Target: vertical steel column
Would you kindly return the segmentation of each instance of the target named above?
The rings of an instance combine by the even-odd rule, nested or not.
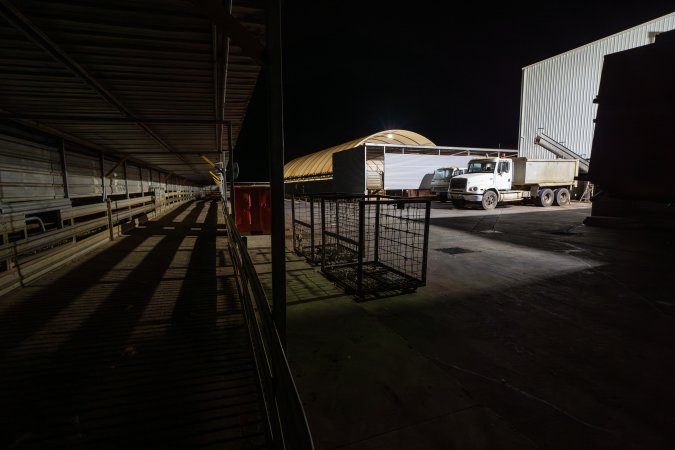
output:
[[[363,266],[365,238],[364,234],[365,200],[359,200],[359,225],[358,238],[357,283],[357,295],[362,298],[363,292]]]
[[[143,179],[142,168],[139,164],[138,171],[139,169],[139,174],[140,188],[141,192],[140,196],[143,197],[145,196],[145,192],[143,186]]]
[[[126,159],[123,163],[123,167],[124,175],[125,186],[126,198],[129,199],[130,197],[129,193],[128,180],[128,175],[127,164]]]
[[[324,271],[325,269],[325,263],[326,247],[327,243],[326,238],[326,231],[325,208],[325,198],[321,197],[321,230],[322,243],[321,262],[321,270]]]
[[[379,242],[380,220],[380,197],[379,194],[376,198],[376,209],[375,222],[374,245],[374,262],[377,263],[379,262]]]
[[[235,202],[235,195],[234,172],[234,160],[232,132],[232,125],[229,121],[227,126],[228,148],[228,163],[230,174],[230,196],[231,214],[233,218],[234,223],[236,224]]]
[[[61,139],[60,153],[61,159],[62,172],[64,192],[64,198],[70,198],[69,191],[69,183],[67,170],[67,166],[65,148],[65,140]]]
[[[335,213],[335,232],[337,236],[340,236],[340,230],[339,209],[339,202],[337,198],[335,200],[335,209],[334,207]],[[337,251],[340,244],[339,241],[339,237],[336,241],[336,251]]]
[[[107,197],[106,192],[105,180],[104,163],[104,154],[102,151],[100,154],[100,171],[101,177],[102,197],[102,201],[105,202]]]
[[[268,74],[269,129],[270,179],[271,201],[271,233],[272,255],[272,285],[273,317],[282,345],[286,349],[286,273],[285,250],[284,171],[283,88],[282,73],[281,16],[281,0],[268,0],[267,41]]]
[[[314,208],[314,202],[315,196],[309,196],[310,202],[310,235],[311,255],[311,259],[313,265],[315,261],[315,237],[314,235],[315,231]],[[295,236],[294,232],[293,234],[294,238]]]
[[[295,194],[291,194],[291,223],[292,243],[292,247],[294,251],[297,251],[301,253],[301,249],[300,248],[296,248],[296,243],[295,220]]]
[[[431,202],[426,200],[425,205],[426,209],[425,211],[424,234],[423,254],[422,265],[422,282],[426,284],[427,266],[427,261],[429,233],[430,213],[430,208]]]

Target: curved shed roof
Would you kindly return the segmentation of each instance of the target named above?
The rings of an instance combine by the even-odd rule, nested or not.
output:
[[[355,148],[367,143],[395,144],[408,145],[435,146],[435,144],[427,138],[417,133],[406,130],[385,130],[362,138],[357,139],[304,156],[296,158],[285,164],[284,169],[284,179],[290,179],[325,176],[333,174],[332,156],[334,153]]]

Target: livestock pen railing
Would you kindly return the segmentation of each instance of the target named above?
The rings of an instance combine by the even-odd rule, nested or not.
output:
[[[270,305],[244,242],[231,216],[225,212],[229,247],[231,256],[253,349],[255,355],[258,374],[262,390],[267,418],[270,440],[275,449],[302,450],[310,450],[314,448],[311,434],[300,398],[291,373],[283,346],[272,316]]]
[[[73,258],[85,253],[109,240],[113,239],[123,231],[147,220],[149,213],[159,214],[195,197],[195,192],[170,192],[164,194],[101,202],[73,207],[70,199],[17,202],[0,205],[0,295],[25,284]]]

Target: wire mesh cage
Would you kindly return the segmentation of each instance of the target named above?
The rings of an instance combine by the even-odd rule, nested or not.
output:
[[[292,221],[292,231],[293,249],[295,253],[306,258],[307,261],[312,264],[318,264],[321,260],[322,237],[321,228],[321,219],[320,198],[330,194],[309,194],[307,195],[293,195],[291,199]]]
[[[412,291],[426,283],[430,204],[430,200],[408,199],[384,199],[360,196],[321,197],[322,237],[321,266],[323,273],[346,290],[360,297],[397,291]]]
[[[293,248],[295,253],[306,258],[307,262],[311,264],[321,264],[323,246],[321,204],[321,198],[340,198],[343,202],[347,199],[354,201],[361,199],[370,199],[379,200],[385,198],[398,198],[381,195],[369,195],[334,193],[322,193],[318,194],[308,194],[292,195],[291,200],[292,234]]]

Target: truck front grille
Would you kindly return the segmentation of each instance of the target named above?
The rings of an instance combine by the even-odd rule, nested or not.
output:
[[[467,179],[463,178],[454,178],[452,179],[451,180],[451,189],[465,189],[467,185]]]

